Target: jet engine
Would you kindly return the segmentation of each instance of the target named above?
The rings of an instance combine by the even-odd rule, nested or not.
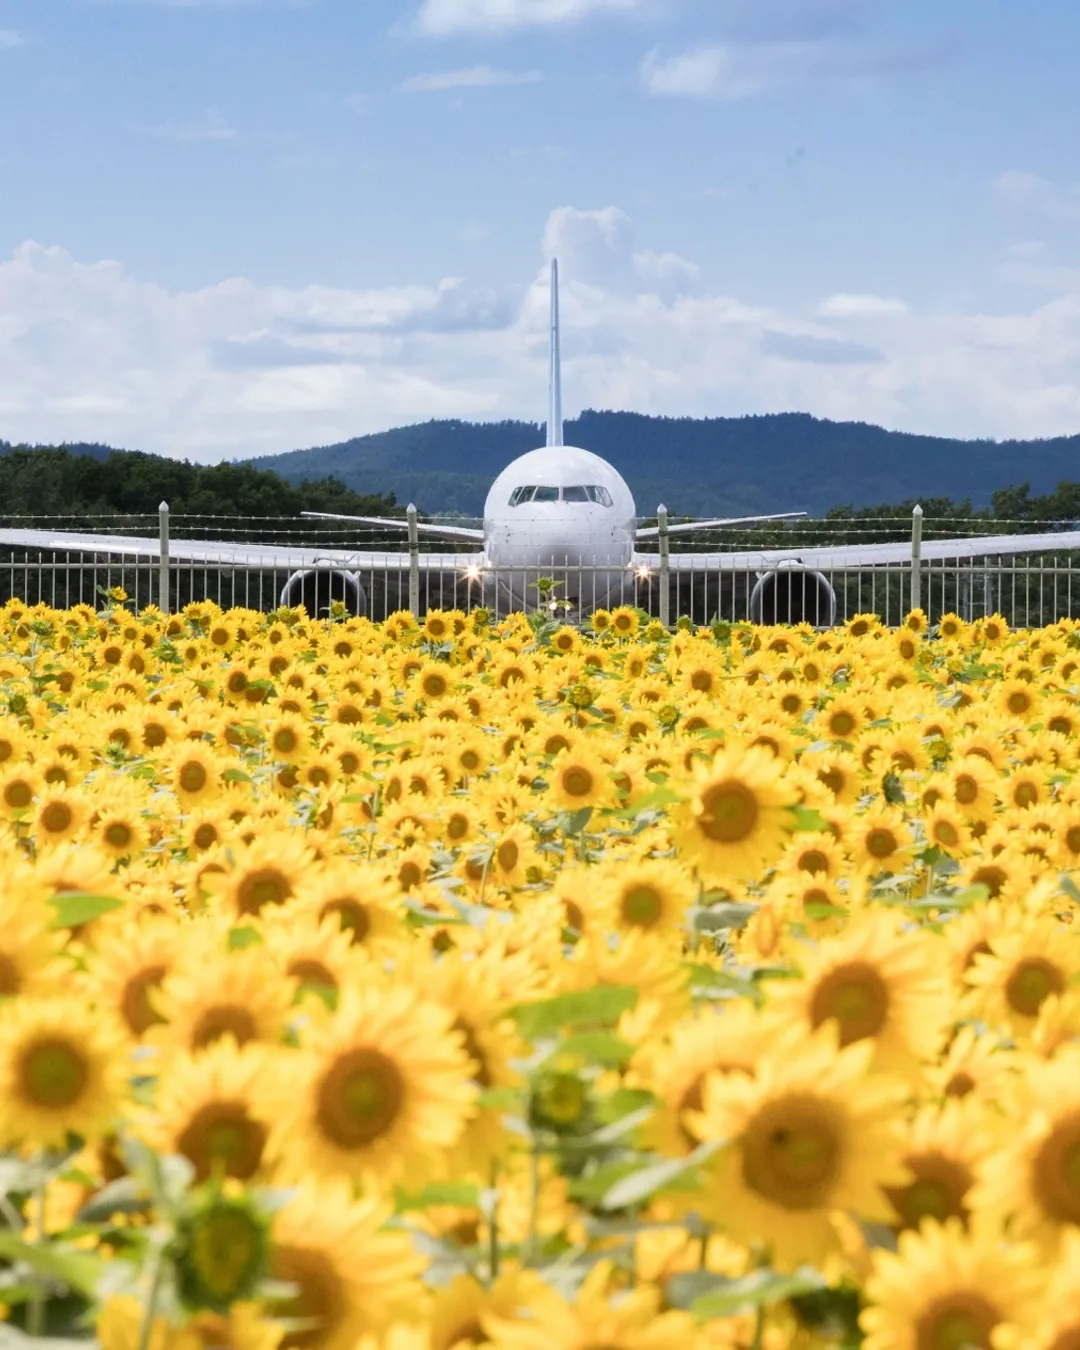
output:
[[[302,604],[310,617],[326,618],[331,601],[343,601],[348,615],[362,616],[368,609],[368,596],[356,575],[345,571],[323,568],[296,571],[287,580],[280,596],[280,604],[284,607],[295,607]]]
[[[793,561],[780,564],[777,569],[760,575],[751,591],[749,599],[749,617],[752,623],[766,625],[808,623],[816,627],[831,627],[835,622],[837,604],[835,590],[824,575]]]

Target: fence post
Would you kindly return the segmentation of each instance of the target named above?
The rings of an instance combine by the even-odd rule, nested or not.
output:
[[[415,617],[419,615],[419,556],[417,510],[416,506],[410,502],[407,508],[409,566],[408,595],[408,608]]]
[[[916,504],[912,513],[910,592],[909,611],[921,608],[921,550],[923,511],[921,505]]]
[[[167,502],[163,501],[159,504],[159,608],[164,615],[169,613],[170,590],[169,563],[169,507]]]
[[[666,506],[660,503],[657,511],[659,559],[659,618],[664,627],[670,627],[670,576],[669,553],[668,514]]]

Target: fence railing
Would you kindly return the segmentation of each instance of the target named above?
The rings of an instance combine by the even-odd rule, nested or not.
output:
[[[924,555],[924,541],[983,533],[1055,532],[1055,523],[925,519],[918,508],[908,524],[903,519],[821,521],[675,536],[662,508],[655,518],[657,533],[631,567],[592,566],[554,557],[511,568],[476,564],[477,544],[422,540],[417,515],[411,510],[400,531],[300,520],[172,516],[164,505],[157,516],[0,520],[0,527],[37,528],[36,542],[0,543],[0,602],[11,597],[61,608],[78,603],[100,604],[103,591],[121,586],[139,608],[152,603],[171,613],[198,599],[263,611],[302,601],[311,612],[325,613],[332,599],[377,619],[393,611],[488,607],[497,615],[542,604],[545,579],[554,583],[553,597],[569,602],[571,622],[614,605],[633,604],[669,624],[685,614],[697,625],[718,619],[826,624],[868,612],[895,626],[912,607],[924,608],[932,624],[951,611],[970,621],[998,611],[1014,626],[1031,627],[1080,614],[1080,550],[939,560]],[[731,551],[745,555],[779,549],[794,556],[808,546],[902,541],[906,544],[901,561],[800,568],[765,562],[734,568],[717,555]],[[50,533],[74,529],[98,537],[94,554],[47,538]],[[195,560],[184,557],[184,543],[196,538],[214,540],[218,555]],[[298,569],[288,550],[301,546],[326,560]],[[252,543],[260,545],[257,560],[229,550]],[[142,540],[138,554],[129,551],[132,537]]]

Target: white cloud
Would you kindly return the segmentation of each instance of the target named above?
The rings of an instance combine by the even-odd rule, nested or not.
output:
[[[870,294],[839,293],[829,297],[820,304],[817,314],[826,318],[863,318],[899,316],[908,313],[908,304],[897,298],[888,298]]]
[[[135,129],[142,135],[184,143],[207,141],[231,141],[237,138],[236,130],[224,122],[218,110],[212,110],[197,120],[189,120],[173,116],[159,124],[141,126]]]
[[[1080,220],[1080,184],[1058,183],[1035,174],[1017,170],[1002,172],[993,182],[992,187],[996,195],[1008,205],[1053,219],[1064,220]]]
[[[527,85],[541,82],[543,78],[541,72],[534,70],[521,72],[493,69],[483,64],[473,67],[439,73],[412,76],[403,81],[400,87],[404,92],[436,92],[455,89]]]
[[[23,40],[18,32],[12,29],[0,29],[0,51],[13,48],[22,44]]]
[[[427,36],[442,37],[470,32],[505,32],[528,27],[549,27],[575,23],[594,16],[627,13],[643,8],[645,0],[424,0],[415,22],[417,29]]]
[[[641,62],[640,77],[644,90],[654,96],[740,101],[783,89],[818,84],[836,84],[859,89],[888,76],[927,69],[952,55],[952,42],[940,39],[914,45],[871,42],[860,38],[831,37],[775,40],[700,45],[666,57],[654,48]]]
[[[546,386],[547,268],[541,265],[525,290],[488,289],[457,277],[430,284],[366,289],[269,286],[234,277],[193,291],[173,291],[135,277],[119,262],[83,262],[60,248],[26,243],[0,264],[0,438],[31,441],[92,440],[204,460],[281,451],[435,417],[543,419]],[[874,295],[807,314],[719,291],[687,260],[667,251],[641,249],[627,213],[609,205],[589,211],[563,207],[551,214],[542,244],[562,262],[565,382],[569,413],[591,406],[693,416],[798,410],[923,432],[975,437],[1056,435],[1080,430],[1080,276],[1050,299],[997,314],[912,313],[888,325]]]

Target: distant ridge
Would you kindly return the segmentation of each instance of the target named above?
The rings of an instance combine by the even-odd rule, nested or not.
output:
[[[1048,493],[1063,481],[1080,479],[1080,435],[1038,440],[962,440],[892,431],[867,423],[828,421],[803,412],[706,419],[653,417],[634,413],[589,410],[566,424],[565,440],[607,458],[628,480],[642,515],[651,514],[662,500],[674,514],[734,514],[803,509],[818,517],[839,506],[863,507],[923,498],[969,499],[975,508],[987,506],[995,489],[1028,482],[1034,494]],[[393,492],[399,502],[415,501],[422,511],[479,516],[491,480],[512,458],[544,443],[544,424],[513,421],[490,423],[434,420],[325,446],[244,461],[295,482],[332,476],[360,492]]]

